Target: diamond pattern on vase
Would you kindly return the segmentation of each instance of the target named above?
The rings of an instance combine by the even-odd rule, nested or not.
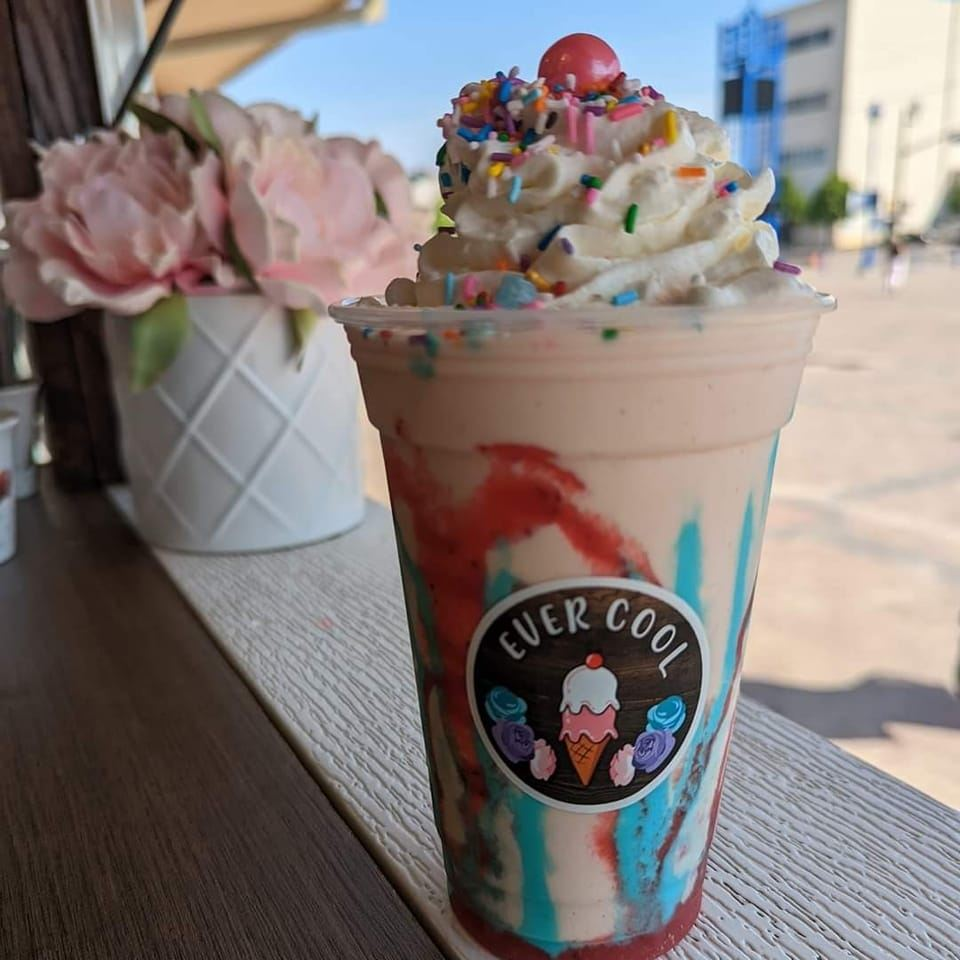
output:
[[[330,536],[357,523],[363,510],[357,420],[358,385],[344,334],[331,320],[321,321],[299,365],[291,354],[292,342],[283,311],[254,296],[194,298],[189,302],[194,333],[170,370],[149,390],[131,396],[125,371],[130,346],[123,319],[111,318],[108,338],[123,429],[124,447],[140,528],[150,542],[177,548],[212,552],[278,548]]]

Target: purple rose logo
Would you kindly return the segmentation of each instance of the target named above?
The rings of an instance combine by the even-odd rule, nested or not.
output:
[[[652,773],[661,767],[675,747],[675,738],[671,732],[664,730],[647,730],[638,737],[634,745],[633,766],[639,771],[646,773]]]
[[[491,731],[494,740],[504,756],[509,762],[515,763],[532,759],[535,752],[535,734],[531,727],[524,723],[508,720],[504,720],[495,724]]]

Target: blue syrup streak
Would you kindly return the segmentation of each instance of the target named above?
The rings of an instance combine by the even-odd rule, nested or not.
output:
[[[777,433],[774,438],[769,456],[768,463],[760,522],[760,533],[762,533],[765,527],[768,509],[772,490],[772,484],[778,451],[780,435]]]
[[[618,933],[624,935],[642,930],[655,930],[669,920],[682,898],[686,878],[667,875],[658,880],[657,851],[668,833],[674,810],[669,804],[670,784],[665,782],[641,801],[622,809],[618,814],[614,834],[618,855],[622,900],[632,908],[629,932],[624,928],[627,917],[618,918]],[[702,582],[702,540],[698,518],[683,524],[675,546],[676,560],[675,591],[702,618],[703,611],[700,593]],[[693,748],[692,743],[684,763],[683,780],[689,777]]]
[[[512,786],[507,786],[501,775],[484,755],[485,748],[478,744],[478,751],[481,755],[489,799],[482,826],[492,849],[496,847],[492,813],[504,794],[513,816],[513,832],[519,848],[522,867],[522,921],[517,933],[525,939],[537,941],[537,946],[552,956],[561,953],[568,945],[558,941],[556,909],[548,890],[547,875],[552,869],[545,836],[545,818],[548,807]],[[484,602],[487,609],[510,595],[519,585],[509,570],[509,547],[503,543],[499,547],[499,570],[487,579],[484,590]]]
[[[669,921],[680,904],[690,877],[673,873],[668,861],[658,870],[657,851],[669,833],[674,809],[669,803],[670,783],[664,783],[641,801],[619,811],[615,833],[623,901],[632,909],[631,930],[619,929],[621,936],[641,930],[655,930]],[[698,745],[710,742],[716,734],[722,719],[726,692],[733,682],[737,666],[736,657],[737,642],[748,599],[748,582],[755,532],[754,498],[752,492],[747,500],[740,532],[727,645],[718,695],[703,723],[697,739],[688,746],[679,781],[679,789],[689,782]],[[702,538],[698,519],[694,518],[683,525],[676,541],[676,564],[674,590],[702,619],[704,614],[702,599]]]

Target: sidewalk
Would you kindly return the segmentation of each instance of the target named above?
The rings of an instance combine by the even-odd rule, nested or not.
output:
[[[805,274],[814,284],[839,296],[841,310],[822,321],[793,422],[783,434],[744,674],[743,692],[944,802],[960,808],[960,701],[953,695],[960,637],[960,372],[960,271],[943,263],[915,264],[907,288],[894,298],[882,294],[880,272],[857,277],[854,255],[833,255],[822,270]],[[370,428],[365,442],[369,495],[387,501],[376,433]]]
[[[783,433],[744,676],[744,693],[835,740],[851,752],[953,806],[960,806],[960,701],[954,696],[960,635],[960,433],[960,270],[942,263],[915,263],[907,287],[893,298],[882,294],[879,272],[857,277],[854,256],[837,255],[808,279],[838,296],[841,310],[822,321],[794,420]]]

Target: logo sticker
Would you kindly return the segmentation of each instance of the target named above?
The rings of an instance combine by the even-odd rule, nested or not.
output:
[[[641,799],[665,777],[681,757],[702,713],[709,667],[705,631],[696,613],[676,594],[642,581],[616,578],[587,578],[544,583],[513,593],[487,612],[473,635],[468,653],[467,689],[472,715],[486,747],[501,770],[520,789],[548,805],[575,812],[600,812],[618,809]]]

